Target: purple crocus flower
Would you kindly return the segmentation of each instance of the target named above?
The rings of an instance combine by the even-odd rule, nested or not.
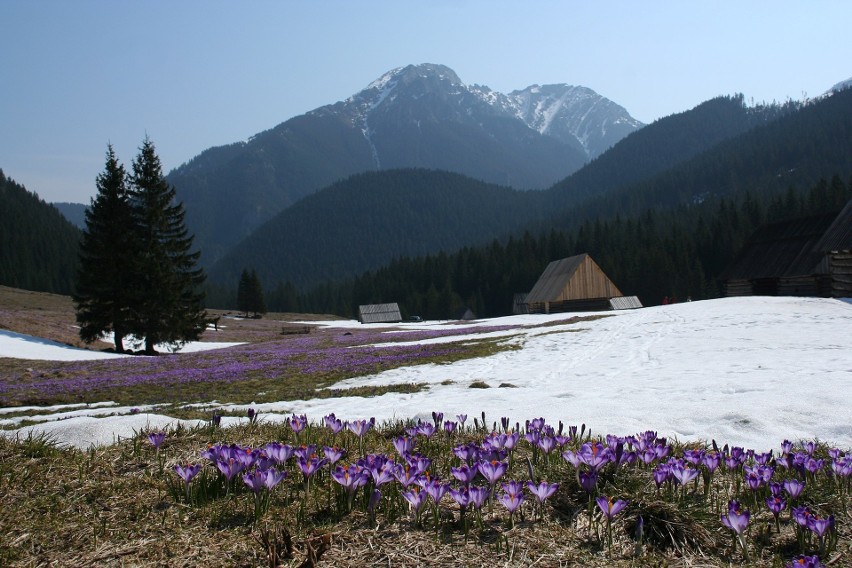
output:
[[[505,492],[498,497],[498,501],[505,506],[511,515],[519,508],[521,504],[525,499],[522,493],[511,494],[507,492]]]
[[[289,445],[276,442],[270,442],[264,448],[264,450],[268,456],[272,459],[279,465],[284,465],[290,458],[293,454],[293,447]]]
[[[825,462],[823,459],[819,459],[809,458],[804,464],[805,469],[811,474],[815,474],[823,469]]]
[[[413,468],[399,464],[393,468],[393,474],[397,481],[404,487],[408,487],[411,485],[415,485],[423,476],[414,468]]]
[[[165,432],[160,431],[156,432],[152,432],[147,435],[147,440],[158,450],[164,442],[166,436]]]
[[[667,464],[658,464],[658,466],[654,469],[653,474],[653,478],[658,489],[666,482],[672,479],[671,467]]]
[[[458,422],[446,420],[443,424],[443,429],[448,435],[452,435],[456,431],[458,427]]]
[[[382,495],[380,490],[376,488],[371,493],[368,503],[367,510],[368,514],[371,518],[375,515],[375,511],[381,499]]]
[[[431,459],[419,453],[414,454],[410,454],[403,457],[411,468],[416,470],[420,474],[426,472],[431,464]]]
[[[516,445],[520,438],[520,432],[514,432],[506,434],[506,438],[504,444],[504,449],[510,452],[516,447]]]
[[[407,436],[402,436],[400,437],[393,438],[393,443],[394,447],[400,456],[404,457],[412,452],[415,446],[416,442],[416,438]]]
[[[614,501],[611,497],[601,496],[596,499],[597,506],[609,521],[619,513],[628,505],[629,501],[619,500]]]
[[[461,483],[466,486],[471,483],[478,473],[478,467],[471,467],[463,463],[459,468],[451,467],[451,474]]]
[[[831,463],[831,469],[835,476],[839,478],[846,478],[852,476],[852,456],[848,455],[841,457],[835,457]]]
[[[813,515],[809,507],[805,506],[800,506],[798,507],[793,507],[791,511],[792,518],[798,525],[804,528],[808,527],[809,520]]]
[[[297,458],[306,460],[315,455],[318,447],[314,444],[310,444],[308,445],[302,445],[298,447],[294,448],[293,453]]]
[[[721,462],[721,454],[717,451],[712,452],[707,452],[703,457],[701,462],[707,469],[711,474],[714,473],[719,466]]]
[[[491,493],[489,488],[484,486],[475,486],[471,485],[468,490],[471,504],[473,504],[476,509],[481,509],[482,505],[486,502]]]
[[[307,426],[308,421],[306,415],[297,415],[293,414],[288,421],[291,429],[297,437]]]
[[[524,434],[524,439],[533,447],[537,447],[539,442],[541,438],[541,434],[539,430],[530,430]]]
[[[351,465],[347,467],[338,466],[332,471],[331,475],[334,480],[343,487],[348,494],[354,494],[358,488],[366,484],[369,479],[369,473],[362,468],[356,465]]]
[[[310,478],[312,476],[329,461],[325,458],[321,459],[314,455],[306,459],[300,457],[297,461],[299,467],[306,479]]]
[[[463,487],[456,489],[450,489],[449,492],[450,496],[459,506],[462,511],[464,511],[470,503],[471,500],[468,488],[463,486]]]
[[[178,464],[174,466],[174,470],[180,478],[184,480],[184,482],[188,484],[200,471],[202,466],[199,464],[191,465],[193,464],[180,465]]]
[[[525,485],[522,481],[511,480],[501,484],[502,487],[505,492],[511,495],[522,493],[523,489]]]
[[[538,447],[547,455],[556,448],[557,445],[554,437],[544,436],[539,439],[538,443]]]
[[[370,454],[358,461],[358,465],[366,469],[372,478],[375,486],[377,487],[394,480],[394,469],[395,465],[393,461],[383,454]]]
[[[483,442],[483,447],[492,450],[500,450],[504,449],[508,436],[504,433],[493,432],[487,436]]]
[[[613,454],[611,449],[600,443],[584,443],[576,454],[580,462],[595,470],[599,470],[611,460]]]
[[[426,437],[427,439],[432,437],[437,429],[434,424],[427,422],[421,422],[417,427],[417,434]]]
[[[820,561],[818,555],[809,556],[801,555],[792,559],[790,563],[785,564],[785,568],[822,568],[825,566]]]
[[[598,478],[598,473],[593,470],[591,471],[580,471],[578,475],[578,480],[580,485],[583,490],[590,494],[594,492],[595,490]]]
[[[530,481],[525,485],[531,494],[535,496],[538,501],[542,503],[556,492],[559,486],[557,483],[549,483],[545,481],[541,481],[540,483],[536,484]]]
[[[265,486],[265,472],[260,470],[256,470],[243,474],[242,478],[245,484],[256,494],[260,492]]]
[[[672,464],[669,470],[672,478],[680,484],[684,486],[697,478],[700,472],[697,469],[689,467],[689,464],[677,462]]]
[[[731,500],[729,503],[727,512],[721,515],[721,523],[733,531],[739,536],[744,532],[748,525],[750,518],[750,512],[747,510],[743,512],[739,502],[735,500]]]
[[[828,517],[820,517],[816,515],[810,515],[807,519],[807,528],[809,529],[821,539],[822,539],[829,530],[833,529],[835,522],[833,514]]]
[[[234,454],[234,457],[244,465],[244,469],[250,469],[256,462],[260,455],[260,451],[249,447],[240,448],[240,450]]]
[[[468,418],[466,414],[460,414],[456,416],[456,417],[463,430],[465,425],[467,418]]]
[[[805,483],[796,479],[791,478],[784,481],[783,484],[784,489],[790,497],[791,500],[794,500],[800,496],[805,486]]]
[[[450,486],[448,483],[444,483],[437,479],[430,480],[423,486],[425,491],[433,500],[436,505],[439,504],[444,495],[450,490]]]
[[[434,411],[432,413],[433,423],[435,427],[436,428],[440,427],[439,426],[443,421],[443,416],[444,416],[442,412],[438,412]]]
[[[354,434],[360,438],[362,438],[369,430],[373,428],[374,422],[373,420],[365,420],[356,420],[348,423],[348,427]]]
[[[227,460],[217,460],[216,465],[219,470],[225,477],[228,482],[237,474],[241,472],[245,467],[243,463],[236,459],[231,458]]]
[[[777,496],[769,496],[765,500],[767,507],[773,515],[775,519],[776,525],[780,533],[779,517],[780,513],[785,509],[787,504],[785,500],[781,497]]]
[[[286,472],[282,471],[279,471],[274,468],[270,468],[263,470],[265,475],[264,480],[264,485],[267,490],[271,490],[286,477]]]
[[[425,491],[421,491],[419,486],[413,486],[410,490],[402,492],[402,495],[409,504],[411,509],[415,511],[415,513],[419,513],[426,501],[426,497],[427,495]]]
[[[702,461],[705,454],[705,450],[701,449],[685,449],[683,452],[683,459],[694,466],[696,466]]]
[[[343,421],[339,419],[332,413],[322,418],[327,428],[335,435],[339,433],[343,430],[344,426]]]
[[[504,475],[508,467],[508,463],[497,461],[480,461],[478,464],[479,471],[488,482],[492,486]]]
[[[251,407],[247,409],[247,416],[249,420],[250,425],[251,424],[255,423],[255,422],[257,418],[257,413],[255,409]]]
[[[200,464],[191,465],[190,463],[183,466],[177,464],[173,467],[177,474],[184,482],[185,490],[187,501],[190,501],[190,491],[189,489],[191,480],[199,473],[202,467]]]
[[[640,452],[638,457],[645,465],[649,465],[654,462],[657,458],[657,454],[653,448],[646,448]]]
[[[462,444],[453,448],[453,454],[461,460],[466,462],[469,464],[479,456],[479,448],[474,444]]]
[[[570,464],[575,468],[579,468],[582,462],[580,460],[576,452],[570,450],[566,450],[562,455],[563,459]]]
[[[328,459],[328,463],[332,465],[334,464],[346,455],[346,450],[339,448],[335,446],[331,447],[325,446],[323,449],[324,456]]]

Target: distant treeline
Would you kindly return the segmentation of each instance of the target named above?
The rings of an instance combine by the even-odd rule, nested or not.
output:
[[[453,254],[442,253],[414,258],[401,258],[378,270],[365,273],[346,282],[319,286],[306,293],[299,293],[291,284],[280,284],[265,293],[270,311],[329,313],[355,318],[358,304],[397,301],[405,315],[418,315],[428,318],[451,318],[462,306],[471,308],[478,317],[492,317],[511,313],[513,294],[528,292],[549,261],[585,252],[589,252],[626,295],[638,295],[645,305],[659,304],[665,296],[679,300],[717,298],[721,292],[717,278],[754,230],[763,224],[787,218],[838,210],[852,197],[852,178],[846,184],[838,174],[830,180],[822,180],[806,192],[791,188],[779,194],[757,196],[747,192],[731,198],[716,198],[667,210],[650,210],[639,216],[587,221],[574,230],[552,229],[536,235],[526,232],[522,236],[496,240],[484,247],[467,247]]]

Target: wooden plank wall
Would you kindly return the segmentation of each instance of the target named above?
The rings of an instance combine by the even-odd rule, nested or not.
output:
[[[609,298],[623,295],[591,258],[587,256],[577,270],[559,296],[555,301],[560,302],[580,299]]]

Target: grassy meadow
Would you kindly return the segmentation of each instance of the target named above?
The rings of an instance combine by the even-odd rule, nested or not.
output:
[[[363,419],[344,423],[332,415],[275,419],[256,413],[238,425],[220,428],[217,417],[201,407],[183,408],[188,403],[214,400],[243,403],[330,396],[325,388],[342,379],[401,366],[483,356],[511,346],[495,341],[461,341],[438,345],[387,349],[370,346],[380,340],[374,331],[325,330],[299,323],[308,317],[275,314],[261,320],[230,319],[223,314],[219,331],[207,333],[205,340],[247,343],[215,352],[68,363],[0,359],[0,406],[11,410],[28,405],[114,400],[123,404],[157,404],[165,414],[204,419],[202,427],[140,432],[111,446],[86,449],[62,448],[47,436],[0,437],[0,566],[512,566],[719,567],[852,566],[851,449],[800,440],[771,455],[740,448],[666,440],[650,430],[626,437],[591,435],[584,425],[548,424],[534,417],[444,416],[435,407],[431,421],[371,422],[367,407]],[[72,305],[67,298],[0,288],[0,327],[75,345]],[[333,393],[363,396],[392,390],[429,388],[415,384]],[[407,333],[405,339],[441,335],[440,330]]]

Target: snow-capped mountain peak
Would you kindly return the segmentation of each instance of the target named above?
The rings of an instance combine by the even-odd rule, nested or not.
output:
[[[465,85],[453,70],[443,65],[433,64],[421,64],[395,68],[387,72],[344,102],[353,125],[359,126],[369,140],[371,134],[370,115],[381,107],[394,104],[398,100],[414,100],[427,96],[451,104],[457,111],[457,119],[463,121],[480,114],[500,115],[519,119],[529,128],[542,135],[554,137],[572,146],[581,147],[588,160],[596,157],[631,132],[643,126],[622,107],[586,87],[563,84],[534,85],[506,94],[495,91],[484,85]]]

